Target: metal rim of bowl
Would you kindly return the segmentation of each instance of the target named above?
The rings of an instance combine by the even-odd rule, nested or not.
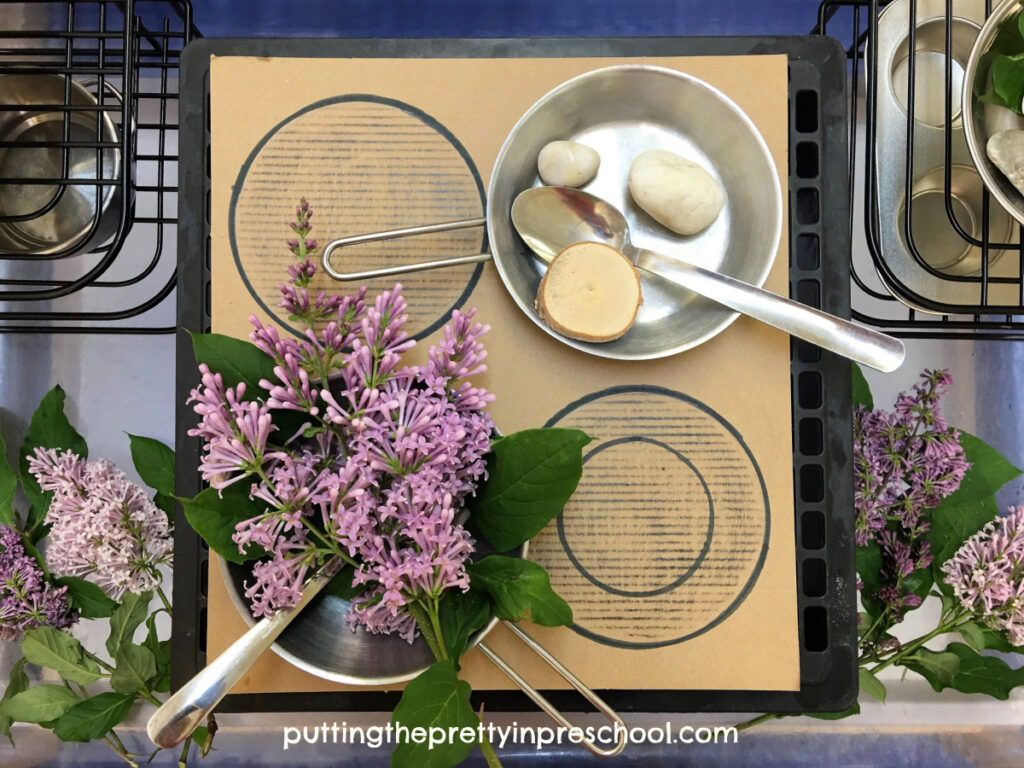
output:
[[[118,184],[104,185],[98,222],[93,216],[76,232],[58,243],[43,243],[18,231],[8,231],[8,237],[22,241],[26,246],[24,250],[19,252],[25,255],[48,255],[64,250],[73,249],[80,245],[87,245],[104,232],[102,222],[119,191]],[[119,143],[120,137],[117,127],[107,110],[102,110],[101,118],[103,125],[104,140],[112,142],[117,146],[109,149],[113,154],[113,173],[110,180],[120,180],[122,170],[122,155]],[[70,81],[71,88],[84,100],[83,104],[89,106],[99,104],[99,98],[95,95],[82,83],[67,75],[52,73],[25,75],[15,72],[0,74],[0,78],[7,77],[44,77],[57,80],[61,82]],[[98,174],[98,180],[104,180],[102,162]],[[0,223],[0,227],[10,229],[11,223]],[[115,90],[112,85],[107,84],[108,88]],[[120,94],[116,92],[116,97],[120,99]],[[33,114],[46,114],[41,111]],[[58,181],[54,186],[61,186]]]
[[[281,658],[302,671],[332,682],[361,686],[397,684],[411,680],[424,670],[417,670],[404,674],[369,679],[333,672],[311,663],[285,649],[276,642],[271,647],[272,651]],[[259,621],[252,616],[249,606],[238,590],[231,576],[229,565],[223,557],[214,553],[222,577],[229,597],[248,627],[252,627]],[[498,616],[492,616],[488,623],[472,635],[466,647],[466,651],[476,646],[495,627],[499,620]],[[522,545],[521,558],[527,558],[529,547],[529,540]]]
[[[555,87],[535,102],[517,121],[508,134],[497,155],[488,189],[488,207],[486,221],[488,240],[493,248],[498,239],[495,232],[496,212],[491,210],[492,201],[496,199],[496,186],[500,181],[498,172],[521,130],[548,102],[592,78],[606,76],[610,71],[643,72],[675,79],[703,90],[726,106],[746,129],[764,157],[772,173],[772,201],[778,213],[774,223],[774,231],[770,239],[769,258],[765,259],[763,269],[749,283],[761,288],[769,275],[777,257],[783,231],[783,200],[781,184],[774,157],[757,127],[746,113],[727,95],[708,83],[694,76],[675,69],[651,65],[626,64],[605,67],[580,74]],[[510,281],[501,256],[495,253],[494,262],[508,293],[525,315],[550,336],[582,352],[611,359],[638,360],[658,359],[675,355],[696,347],[721,333],[741,315],[736,312],[728,312],[717,326],[704,334],[680,345],[642,355],[619,355],[610,353],[599,344],[576,340],[556,333],[538,318],[532,303],[525,303],[515,291],[509,290]],[[508,212],[503,212],[501,219],[508,220]]]
[[[973,85],[978,73],[978,66],[980,59],[991,45],[1000,27],[1012,14],[1020,11],[1024,5],[1018,0],[1005,0],[990,15],[981,29],[973,47],[965,69],[961,97],[961,113],[964,117],[962,123],[968,149],[975,167],[981,178],[984,186],[1002,207],[1019,222],[1024,224],[1024,195],[1018,194],[1015,199],[1009,198],[998,185],[995,173],[1002,175],[988,159],[986,149],[979,144],[979,136],[975,129],[975,100],[973,96]]]

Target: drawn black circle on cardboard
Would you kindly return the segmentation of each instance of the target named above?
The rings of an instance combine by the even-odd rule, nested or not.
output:
[[[742,436],[725,418],[699,400],[674,390],[646,385],[617,386],[588,395],[566,406],[545,425],[578,428],[599,439],[585,448],[583,477],[575,494],[555,522],[531,542],[531,557],[548,569],[553,587],[574,607],[574,631],[597,642],[623,648],[655,648],[680,643],[704,633],[726,620],[743,602],[758,579],[766,559],[770,530],[770,508],[762,472]]]
[[[312,238],[322,245],[338,237],[483,216],[487,201],[483,182],[474,162],[457,138],[435,118],[408,103],[370,94],[348,94],[317,101],[292,114],[272,128],[253,149],[238,173],[230,201],[228,234],[235,265],[249,293],[274,323],[297,335],[301,333],[277,306],[280,283],[287,279],[287,265],[297,261],[284,244],[293,235],[288,225],[302,196],[314,207]],[[408,304],[407,333],[419,340],[439,329],[468,298],[483,272],[482,264],[405,274],[400,278]],[[332,263],[342,271],[357,271],[487,251],[486,231],[477,228],[355,246],[336,252]],[[320,270],[310,292],[354,293],[360,284],[336,282]],[[394,285],[396,277],[368,280],[368,300]]]

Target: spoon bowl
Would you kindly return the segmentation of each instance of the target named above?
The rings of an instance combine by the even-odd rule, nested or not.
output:
[[[536,255],[549,263],[564,248],[574,243],[585,241],[600,242],[620,250],[628,246],[628,224],[622,213],[613,205],[597,197],[576,189],[564,187],[539,187],[525,191],[517,196],[513,204],[511,213],[513,224],[518,234]]]

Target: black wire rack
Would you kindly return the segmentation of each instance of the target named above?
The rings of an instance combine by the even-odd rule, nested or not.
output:
[[[999,242],[990,232],[990,211],[997,205],[984,190],[979,237],[966,231],[955,213],[951,188],[953,109],[961,100],[953,78],[953,18],[957,16],[959,1],[945,0],[945,135],[943,181],[946,235],[982,252],[978,274],[946,274],[931,266],[916,243],[912,224],[915,210],[914,177],[916,162],[915,132],[919,136],[922,130],[915,119],[915,54],[906,61],[905,130],[904,140],[905,183],[903,212],[883,209],[879,193],[879,132],[880,67],[878,37],[880,12],[894,3],[883,0],[826,0],[819,7],[818,24],[811,33],[832,35],[847,45],[851,80],[850,202],[853,209],[858,195],[863,193],[863,222],[851,221],[855,244],[851,271],[853,283],[852,312],[854,319],[882,328],[899,337],[933,339],[956,338],[1007,340],[1024,340],[1024,227],[1015,224],[1018,242]],[[962,284],[958,294],[971,300],[941,301],[921,293],[893,270],[893,258],[912,259],[924,274],[932,275],[938,285]],[[881,216],[898,216],[903,253],[885,252],[880,234]],[[918,0],[896,0],[909,3],[905,50],[918,52]],[[1013,261],[1012,274],[993,275],[990,271],[991,255],[1003,249],[1004,267]],[[864,132],[863,157],[858,158],[857,128]],[[858,259],[856,243],[862,243],[868,258]],[[991,1],[985,0],[984,15],[991,13]],[[997,285],[1000,292],[998,301],[992,296]],[[1013,300],[1006,300],[1012,290]]]
[[[0,242],[0,332],[159,334],[175,332],[173,297],[176,280],[176,210],[178,143],[178,69],[181,49],[197,34],[189,0],[73,0],[62,2],[0,2],[0,86],[17,78],[21,93],[35,93],[35,82],[64,91],[64,99],[39,97],[40,104],[0,103],[0,127],[43,115],[58,128],[40,138],[7,135],[0,129],[0,200],[22,201],[18,210],[0,210],[0,227],[16,232],[35,219],[39,223],[72,194],[93,202],[92,222],[68,241],[43,246],[11,236]],[[46,162],[32,161],[46,152]]]

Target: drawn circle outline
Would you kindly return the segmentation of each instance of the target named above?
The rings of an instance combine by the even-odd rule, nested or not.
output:
[[[302,338],[304,334],[279,317],[277,312],[271,308],[251,283],[242,264],[237,242],[235,218],[241,192],[248,174],[263,148],[287,125],[300,117],[317,109],[341,103],[356,102],[368,102],[396,108],[418,120],[442,136],[461,156],[476,185],[483,212],[487,210],[486,191],[477,167],[466,149],[450,130],[431,115],[405,102],[374,94],[354,93],[325,98],[308,105],[285,118],[268,131],[255,146],[243,163],[232,189],[228,213],[228,239],[236,269],[249,293],[263,311],[281,327],[295,336]],[[484,264],[477,263],[462,293],[455,301],[438,319],[411,337],[418,341],[428,336],[443,326],[450,318],[454,310],[463,306],[475,288],[483,272]],[[487,235],[485,226],[481,244],[481,254],[488,251]]]
[[[723,417],[703,402],[683,393],[664,387],[653,385],[616,385],[585,395],[562,408],[545,423],[544,427],[552,427],[571,413],[598,399],[621,394],[651,394],[664,396],[684,402],[698,409],[719,423],[736,441],[743,450],[750,462],[759,484],[764,504],[765,524],[761,549],[750,575],[738,594],[716,617],[698,629],[676,638],[654,641],[627,641],[613,638],[585,628],[574,621],[569,627],[578,634],[606,646],[630,649],[654,649],[679,644],[704,634],[728,619],[747,598],[762,572],[767,555],[770,536],[771,513],[765,480],[756,459],[740,433]]]
[[[699,481],[707,499],[709,518],[704,542],[698,555],[684,573],[664,586],[649,590],[626,590],[614,587],[602,581],[588,571],[574,554],[565,531],[564,512],[557,516],[557,528],[560,541],[567,556],[577,570],[589,581],[599,588],[608,593],[626,597],[651,597],[670,592],[685,583],[701,564],[709,551],[714,531],[714,504],[709,488],[701,473],[682,453],[662,441],[638,435],[612,439],[602,443],[583,458],[583,464],[604,450],[623,444],[638,442],[654,445],[669,452],[686,465],[692,471]]]

